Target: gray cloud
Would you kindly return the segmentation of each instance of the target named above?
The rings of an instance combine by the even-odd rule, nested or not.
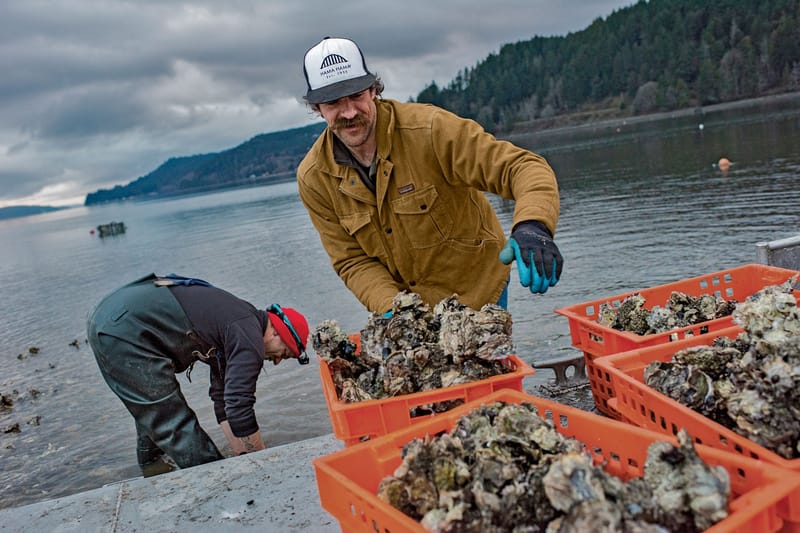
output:
[[[369,67],[386,82],[386,97],[405,100],[416,95],[431,81],[446,85],[461,69],[470,67],[505,44],[541,35],[562,35],[583,29],[598,17],[604,17],[635,0],[501,0],[497,2],[458,0],[392,2],[385,5],[361,0],[339,3],[310,0],[302,2],[253,1],[95,0],[5,0],[0,6],[0,174],[0,206],[24,203],[76,203],[95,189],[125,183],[152,170],[169,157],[223,150],[236,145],[257,134],[306,125],[316,120],[300,101],[305,88],[301,64],[303,53],[324,36],[350,36],[363,47]]]

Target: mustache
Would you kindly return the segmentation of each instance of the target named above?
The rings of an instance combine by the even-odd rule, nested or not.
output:
[[[369,121],[362,115],[358,115],[350,119],[339,118],[335,120],[333,125],[333,129],[340,129],[345,128],[367,126]]]

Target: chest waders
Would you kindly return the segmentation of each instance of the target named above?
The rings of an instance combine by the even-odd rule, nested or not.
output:
[[[103,299],[95,309],[88,322],[88,338],[101,372],[109,387],[122,401],[135,420],[138,440],[137,459],[141,466],[154,462],[162,452],[170,456],[180,468],[184,468],[217,460],[222,456],[213,441],[201,427],[195,413],[185,400],[175,374],[184,371],[195,360],[191,353],[197,349],[197,341],[187,317],[167,286],[174,284],[208,284],[201,280],[160,278],[152,274],[120,288]]]

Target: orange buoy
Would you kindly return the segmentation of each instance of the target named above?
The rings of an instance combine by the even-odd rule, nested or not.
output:
[[[722,157],[718,162],[718,165],[719,169],[725,171],[729,169],[730,165],[730,161],[726,158]]]

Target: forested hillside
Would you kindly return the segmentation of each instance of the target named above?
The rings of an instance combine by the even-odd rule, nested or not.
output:
[[[292,177],[300,161],[324,128],[324,123],[320,122],[306,127],[259,135],[232,149],[217,153],[204,154],[170,159],[155,170],[124,186],[119,185],[111,189],[103,189],[87,195],[85,205],[121,200],[184,194],[229,187],[264,184]]]
[[[637,4],[614,12],[604,19],[598,19],[585,30],[558,37],[537,37],[505,46],[473,67],[465,69],[443,89],[432,83],[418,95],[417,101],[435,104],[476,120],[493,132],[507,131],[534,120],[592,109],[615,108],[623,114],[642,114],[737,100],[775,93],[800,90],[800,0],[640,0]]]
[[[587,29],[559,37],[538,37],[503,46],[499,52],[464,70],[443,89],[432,83],[417,96],[416,101],[432,103],[480,122],[485,128],[498,134],[549,127],[561,124],[637,115],[707,105],[800,90],[800,0],[641,0],[634,5],[616,11],[604,19],[597,19]],[[304,155],[325,125],[321,122],[307,127],[257,136],[235,148],[218,153],[171,159],[154,171],[124,186],[87,195],[86,205],[122,199],[189,193],[226,187],[267,183],[290,178]]]

